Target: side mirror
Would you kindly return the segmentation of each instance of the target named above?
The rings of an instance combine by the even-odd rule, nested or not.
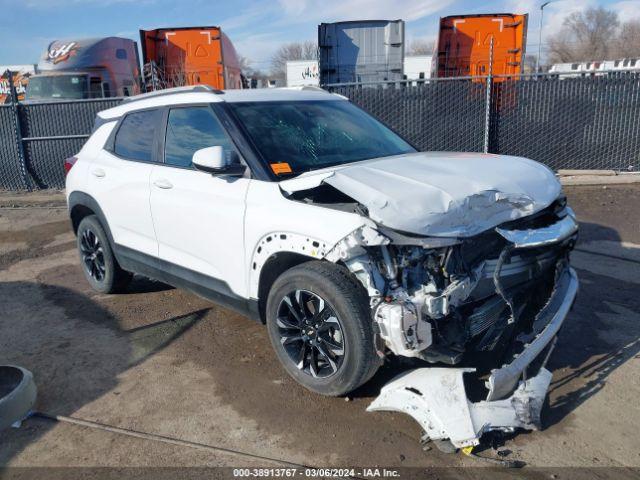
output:
[[[236,153],[232,151],[229,159],[225,158],[225,153],[222,146],[214,146],[198,150],[193,154],[192,161],[195,168],[215,175],[230,175],[239,176],[244,174],[246,167],[238,162]]]

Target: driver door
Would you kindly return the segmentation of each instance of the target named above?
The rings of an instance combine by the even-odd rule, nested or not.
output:
[[[229,155],[236,149],[210,105],[169,108],[166,118],[166,129],[164,141],[164,161],[153,166],[150,182],[151,194],[150,198],[152,217],[158,243],[160,259],[176,266],[175,271],[168,272],[198,282],[203,282],[199,274],[209,277],[206,282],[224,290],[228,287],[233,293],[242,294],[245,288],[244,239],[243,235],[246,197],[250,179],[226,176],[217,176],[195,169],[192,164],[193,154],[200,149],[213,146],[222,146],[225,154]]]

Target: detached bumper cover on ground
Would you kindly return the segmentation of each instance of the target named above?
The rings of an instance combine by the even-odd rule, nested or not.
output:
[[[578,280],[574,269],[566,268],[559,274],[555,289],[546,306],[539,312],[534,323],[537,334],[525,350],[511,363],[493,371],[486,384],[489,391],[487,400],[474,403],[468,400],[463,381],[463,373],[476,371],[468,368],[427,368],[417,369],[403,374],[385,386],[376,400],[368,407],[368,411],[390,410],[410,414],[420,425],[431,440],[448,439],[458,448],[477,445],[483,433],[492,430],[511,431],[518,427],[531,430],[540,428],[540,413],[553,375],[542,366],[535,376],[516,385],[526,369],[556,336],[574,301],[578,288]]]

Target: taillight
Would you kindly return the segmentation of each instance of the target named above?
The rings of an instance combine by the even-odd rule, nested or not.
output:
[[[78,158],[74,156],[68,158],[64,160],[64,166],[65,176],[68,174],[71,169],[78,159]]]

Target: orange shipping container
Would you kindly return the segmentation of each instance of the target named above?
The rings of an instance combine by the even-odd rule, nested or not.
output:
[[[219,27],[210,26],[206,27],[164,28],[149,30],[140,30],[140,34],[145,70],[145,79],[149,85],[151,80],[156,81],[164,88],[178,86],[204,84],[219,89],[235,89],[242,88],[241,71],[237,54],[231,42]],[[155,70],[150,70],[150,62],[155,64]]]
[[[441,18],[437,49],[437,53],[434,57],[434,73],[439,77],[478,76],[488,75],[491,42],[493,38],[493,52],[492,75],[513,75],[522,73],[526,42],[527,23],[528,15],[504,14],[481,14],[479,15],[470,15],[450,16]]]

